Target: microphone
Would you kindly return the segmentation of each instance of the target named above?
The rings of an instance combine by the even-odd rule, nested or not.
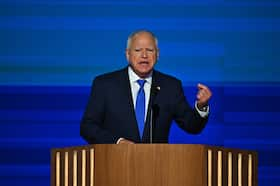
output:
[[[151,89],[151,96],[150,100],[151,98],[150,107],[150,143],[153,143],[153,130],[154,122],[154,118],[156,118],[159,112],[159,108],[158,105],[155,104],[155,99],[157,95],[160,90],[160,86],[152,86]]]
[[[157,95],[160,90],[160,86],[152,86],[151,89],[151,99],[150,97],[151,101],[150,104],[151,102],[151,106],[154,105],[154,101]]]

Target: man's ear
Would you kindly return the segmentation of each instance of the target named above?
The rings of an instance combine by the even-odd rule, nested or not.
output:
[[[159,60],[159,53],[160,53],[159,49],[157,49],[157,60]]]
[[[129,49],[126,49],[125,53],[127,61],[129,61],[129,57],[130,53],[129,55]]]

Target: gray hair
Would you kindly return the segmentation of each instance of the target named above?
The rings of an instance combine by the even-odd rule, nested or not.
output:
[[[133,32],[128,36],[126,49],[129,49],[131,46],[131,42],[134,36],[138,35],[137,34],[145,32],[146,33],[150,34],[153,38],[155,42],[157,50],[158,48],[158,40],[154,33],[150,32],[152,31],[144,30],[138,30],[134,32]]]

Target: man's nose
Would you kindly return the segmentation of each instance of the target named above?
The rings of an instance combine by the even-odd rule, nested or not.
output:
[[[141,57],[146,58],[147,56],[147,51],[145,50],[143,50]]]

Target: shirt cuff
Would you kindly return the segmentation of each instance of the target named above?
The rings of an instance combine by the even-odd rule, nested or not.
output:
[[[119,138],[116,143],[117,144],[119,144],[121,140],[125,139],[123,138]]]
[[[210,111],[209,105],[205,106],[203,109],[204,111],[199,110],[197,106],[197,100],[195,103],[195,108],[199,114],[202,118],[206,118],[209,114],[209,109]]]

